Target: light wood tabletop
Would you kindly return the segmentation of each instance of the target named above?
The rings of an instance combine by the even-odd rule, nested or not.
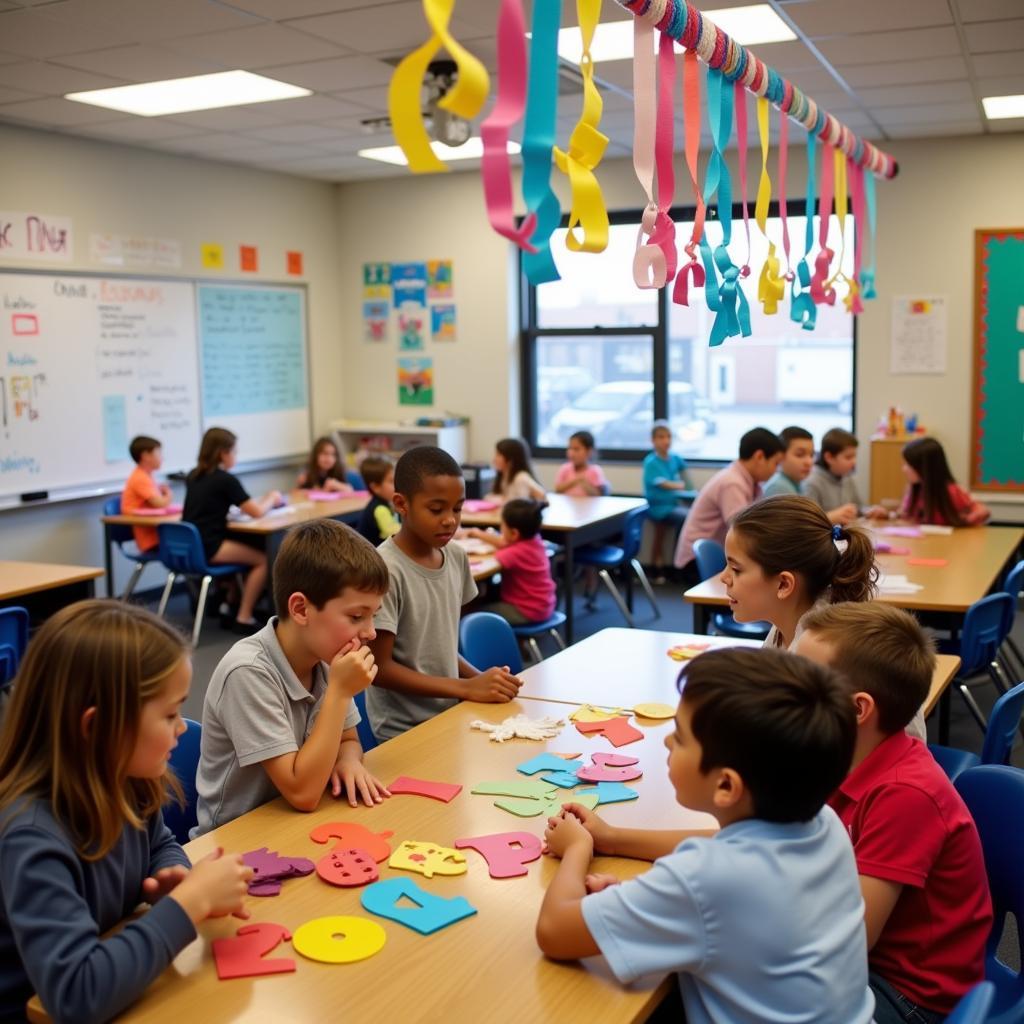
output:
[[[647,504],[643,498],[612,496],[578,497],[548,493],[545,498],[549,506],[543,510],[543,531],[568,532],[592,525],[610,517],[622,515]],[[463,526],[498,527],[500,523],[500,508],[474,513],[463,512],[461,519]]]
[[[29,562],[0,561],[0,600],[12,599],[26,595],[76,584],[88,583],[103,575],[104,569],[92,567]]]
[[[286,881],[279,897],[246,899],[254,922],[274,922],[292,931],[307,920],[326,915],[352,915],[377,921],[388,935],[384,949],[366,961],[332,966],[305,960],[286,942],[268,956],[295,959],[296,973],[219,982],[209,949],[212,939],[232,935],[244,922],[226,918],[202,924],[199,936],[121,1020],[175,1023],[198,1016],[205,1021],[313,1021],[338,1014],[352,1020],[533,1022],[563,1020],[620,1023],[643,1020],[673,982],[627,988],[617,985],[601,957],[570,965],[548,961],[538,950],[533,933],[541,901],[556,866],[547,856],[529,865],[528,876],[492,880],[481,855],[466,849],[467,874],[429,879],[381,864],[381,878],[409,877],[435,895],[465,897],[479,913],[427,937],[362,910],[359,889],[333,888],[313,876]],[[544,751],[589,753],[612,749],[606,740],[584,738],[569,724],[554,740],[491,742],[486,734],[469,728],[474,718],[497,723],[514,714],[563,716],[566,706],[531,700],[499,705],[461,704],[366,754],[367,765],[386,783],[403,774],[465,786],[449,805],[417,796],[395,796],[378,807],[353,809],[326,796],[316,812],[304,816],[276,800],[187,845],[193,861],[219,845],[238,852],[266,846],[283,854],[318,859],[330,849],[308,839],[311,829],[329,821],[353,821],[375,831],[393,830],[392,847],[405,840],[429,841],[451,846],[457,838],[512,831],[542,835],[543,818],[519,818],[493,806],[494,797],[469,794],[474,782],[520,778],[515,766]],[[664,738],[672,723],[645,725],[644,739],[621,749],[639,758],[645,775],[634,783],[640,798],[602,808],[603,817],[618,824],[662,828],[714,828],[714,818],[679,808],[666,775]],[[594,869],[630,878],[646,869],[644,862],[598,857]]]
[[[936,664],[929,693],[922,710],[925,717],[931,714],[956,675],[961,663],[961,659],[955,655],[939,654],[936,660]]]

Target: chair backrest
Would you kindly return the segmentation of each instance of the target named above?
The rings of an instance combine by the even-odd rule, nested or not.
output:
[[[119,546],[134,539],[133,527],[125,525],[108,525],[110,539]],[[103,516],[121,515],[121,497],[117,495],[106,499],[103,504]]]
[[[994,705],[989,717],[981,758],[981,764],[1009,764],[1012,748],[1024,710],[1024,681],[1001,696]]]
[[[189,830],[197,824],[197,809],[196,776],[200,758],[201,726],[199,722],[185,718],[186,730],[178,739],[177,745],[171,753],[170,764],[181,786],[185,799],[185,807],[180,807],[176,800],[164,805],[163,813],[164,822],[181,844],[187,842]]]
[[[377,746],[378,742],[372,730],[367,713],[366,705],[365,692],[358,692],[353,699],[360,716],[360,721],[357,726],[357,731],[361,746],[364,752],[368,751]]]
[[[991,982],[983,981],[970,990],[961,1000],[951,1015],[945,1019],[945,1024],[986,1024],[988,1014],[995,995],[995,988]]]
[[[1016,606],[1024,589],[1024,560],[1020,560],[1014,567],[1007,576],[1004,585],[1003,590],[1010,595]]]
[[[1013,914],[1018,924],[1024,920],[1024,839],[1024,770],[1004,765],[984,765],[966,769],[953,782],[975,820],[982,844],[994,911],[993,927],[986,946],[985,977],[995,985],[995,996],[987,1024],[1018,1024],[1024,1017],[1024,971],[1015,971],[998,959],[997,953],[1007,914]],[[1024,929],[1017,928],[1020,953],[1024,955]]]
[[[346,482],[355,490],[360,491],[367,490],[366,485],[364,480],[360,473],[352,469],[347,469],[345,472]]]
[[[467,660],[482,671],[496,666],[507,665],[512,674],[520,672],[523,666],[517,639],[509,623],[499,615],[489,612],[476,612],[462,618],[459,625],[459,650]]]
[[[974,603],[967,611],[964,619],[960,642],[961,674],[967,676],[984,670],[994,659],[1012,627],[1015,614],[1015,603],[1008,593],[995,593],[987,596]]]
[[[627,563],[638,556],[642,543],[644,526],[647,516],[648,508],[644,507],[628,512],[624,519],[622,539],[622,546]]]
[[[158,529],[159,541],[159,559],[170,572],[188,575],[206,575],[207,565],[199,533],[194,524],[186,522],[177,523],[161,523]]]
[[[13,679],[16,673],[18,661],[13,647],[8,644],[0,644],[0,690],[6,688]]]
[[[698,539],[694,544],[693,548],[698,571],[702,581],[707,580],[721,573],[726,567],[726,560],[723,547],[716,541],[709,539]]]
[[[29,617],[27,610],[20,607],[7,607],[0,610],[0,649],[4,654],[4,663],[7,667],[5,676],[0,673],[0,684],[14,677],[27,645],[28,639]]]

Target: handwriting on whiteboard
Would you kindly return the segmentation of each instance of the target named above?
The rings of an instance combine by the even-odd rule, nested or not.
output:
[[[27,212],[0,211],[0,258],[41,260],[45,261],[70,262],[73,257],[73,235],[71,218],[60,216]]]

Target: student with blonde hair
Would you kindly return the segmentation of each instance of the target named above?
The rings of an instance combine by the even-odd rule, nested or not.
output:
[[[53,1019],[74,1022],[108,1020],[126,1010],[196,936],[196,926],[210,916],[241,915],[250,871],[238,856],[218,851],[193,866],[162,820],[161,805],[179,789],[167,761],[185,725],[179,713],[192,680],[189,652],[182,638],[168,625],[142,608],[116,601],[89,600],[66,607],[47,621],[31,643],[16,679],[0,737],[0,1020],[24,1019],[25,1003],[34,990]],[[152,908],[108,938],[101,937],[129,917],[141,901]]]

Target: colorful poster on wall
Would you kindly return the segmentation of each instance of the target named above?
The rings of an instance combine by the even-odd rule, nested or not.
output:
[[[201,243],[201,260],[202,266],[206,269],[223,269],[224,265],[224,254],[222,245],[215,243]]]
[[[391,265],[391,282],[394,308],[399,309],[406,303],[413,303],[420,306],[427,306],[427,265],[423,262],[416,263],[397,263]]]
[[[424,339],[426,327],[426,308],[412,303],[404,303],[398,314],[399,336],[399,348],[403,351],[421,351],[424,347]]]
[[[452,304],[436,304],[431,307],[431,333],[433,342],[454,342],[456,338],[456,307]]]
[[[431,406],[434,401],[433,359],[427,357],[400,357],[398,361],[398,383],[399,405]]]
[[[391,294],[391,266],[387,263],[365,263],[363,267],[363,299],[377,299],[390,300]]]
[[[239,251],[240,269],[245,272],[258,272],[258,247],[250,245],[239,245]]]
[[[428,297],[432,299],[450,299],[453,295],[453,269],[451,260],[429,260],[427,264],[427,283]]]
[[[299,276],[303,275],[303,253],[300,251],[289,251],[286,251],[286,270],[289,275]]]
[[[388,300],[367,300],[363,302],[364,341],[373,342],[382,342],[388,340],[390,315],[390,305]]]

